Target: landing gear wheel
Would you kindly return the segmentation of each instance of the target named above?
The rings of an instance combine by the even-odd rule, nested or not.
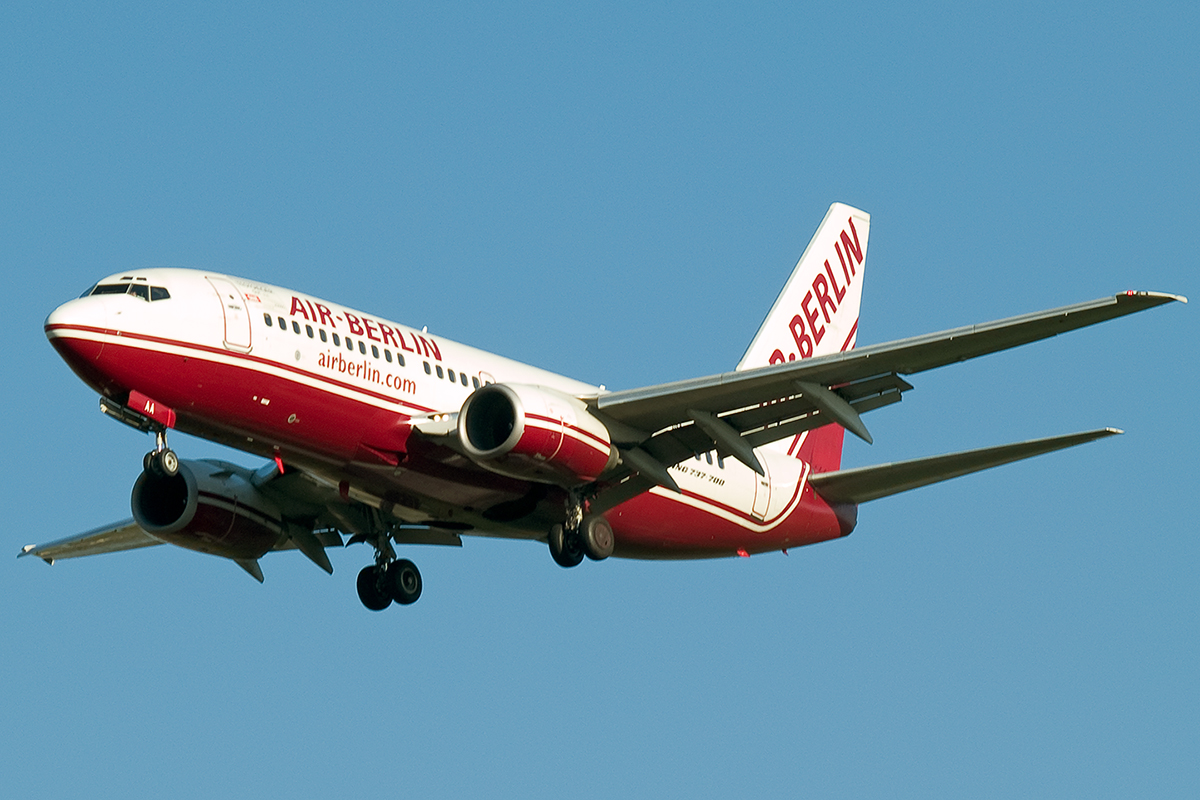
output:
[[[166,477],[173,477],[179,472],[179,461],[178,457],[173,450],[166,449],[157,455],[158,467],[161,473]]]
[[[556,524],[550,530],[548,538],[549,547],[552,558],[560,567],[569,568],[577,566],[582,562],[584,555],[583,550],[580,546],[576,537],[568,534],[562,525]]]
[[[387,608],[392,602],[392,597],[383,590],[381,577],[387,575],[377,566],[367,566],[358,575],[356,584],[359,597],[365,607],[373,611],[381,611]]]
[[[596,561],[603,560],[612,555],[615,545],[615,538],[610,524],[600,515],[586,517],[583,521],[579,533],[582,549],[589,559]]]
[[[174,477],[179,472],[179,460],[177,454],[169,449],[148,452],[143,458],[143,466],[145,470],[161,477]]]
[[[412,604],[420,597],[422,590],[422,580],[419,571],[414,563],[405,559],[400,559],[387,566],[384,580],[385,586],[393,600],[399,604],[404,605]]]

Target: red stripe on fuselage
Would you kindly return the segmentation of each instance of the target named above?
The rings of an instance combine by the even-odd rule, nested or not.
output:
[[[526,414],[528,418],[553,426],[561,426],[565,429],[574,433],[579,437],[588,439],[595,443],[595,448],[601,452],[607,457],[611,448],[611,443],[586,430],[561,419],[534,414]],[[586,441],[580,444],[588,444]]]
[[[180,340],[85,326],[69,325],[46,326],[47,333],[54,332],[57,338],[64,338],[60,331],[71,330],[117,337],[154,344],[171,346],[196,351],[202,354],[217,355],[228,359],[245,361],[274,368],[346,390],[360,393],[385,402],[403,406],[420,414],[431,413],[434,409],[418,405],[403,399],[383,394],[361,386],[340,381],[320,373],[313,372],[278,361],[226,349]],[[92,341],[84,339],[79,341]]]

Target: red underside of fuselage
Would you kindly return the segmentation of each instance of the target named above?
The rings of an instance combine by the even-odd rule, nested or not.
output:
[[[278,454],[288,463],[340,469],[379,497],[415,489],[390,470],[371,470],[362,463],[376,459],[378,467],[388,466],[387,453],[395,453],[401,461],[411,460],[404,418],[434,410],[378,395],[397,409],[381,408],[339,393],[340,383],[327,376],[229,351],[186,344],[192,355],[171,354],[147,345],[157,340],[128,334],[122,335],[141,344],[100,343],[71,336],[65,326],[59,326],[50,340],[61,356],[91,388],[122,403],[133,389],[176,411],[178,429],[263,456]],[[782,517],[764,523],[734,509],[722,508],[696,495],[691,505],[664,493],[647,492],[605,513],[615,532],[617,557],[660,559],[709,558],[783,550],[846,536],[854,528],[855,506],[832,507],[806,485]],[[435,481],[445,495],[436,499],[482,510],[487,504],[520,498],[530,490],[531,484],[497,475],[455,468],[417,458],[441,475],[426,476],[413,469],[403,470],[427,485]],[[558,492],[551,492],[540,511],[511,524],[517,537],[562,511]],[[295,374],[296,380],[265,372],[267,366]],[[234,359],[234,365],[205,357],[205,349],[225,360]],[[302,376],[319,384],[313,387],[298,380]],[[344,385],[345,390],[361,392],[361,387]]]

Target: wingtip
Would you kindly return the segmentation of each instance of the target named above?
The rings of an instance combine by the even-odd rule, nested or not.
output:
[[[1155,299],[1162,303],[1176,301],[1187,305],[1188,300],[1186,296],[1170,293],[1147,291],[1142,291],[1128,290],[1117,295],[1118,299],[1122,297],[1142,297]]]
[[[55,563],[53,558],[46,557],[37,552],[38,545],[30,544],[23,547],[21,551],[17,555],[18,559],[26,556],[33,555],[37,556],[43,560],[46,564],[51,566]]]

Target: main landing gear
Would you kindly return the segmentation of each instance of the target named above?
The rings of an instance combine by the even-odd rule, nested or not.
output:
[[[422,580],[419,571],[413,562],[406,559],[368,566],[361,570],[357,578],[357,589],[360,599],[365,607],[373,611],[382,611],[394,602],[403,605],[414,603],[420,596],[422,589]]]
[[[362,569],[357,578],[356,585],[359,597],[365,607],[373,611],[382,611],[394,602],[401,605],[413,604],[420,597],[422,590],[422,578],[415,564],[407,559],[397,559],[386,532],[379,532],[370,540],[375,548],[375,564]]]
[[[579,565],[585,556],[594,561],[600,561],[612,555],[615,545],[615,537],[611,526],[606,519],[598,514],[584,514],[582,498],[573,492],[568,499],[565,524],[553,525],[548,535],[549,550],[554,561],[561,567],[570,568]]]
[[[143,467],[149,473],[162,477],[173,477],[179,472],[179,457],[167,446],[165,429],[155,429],[156,445],[155,449],[144,456]]]

